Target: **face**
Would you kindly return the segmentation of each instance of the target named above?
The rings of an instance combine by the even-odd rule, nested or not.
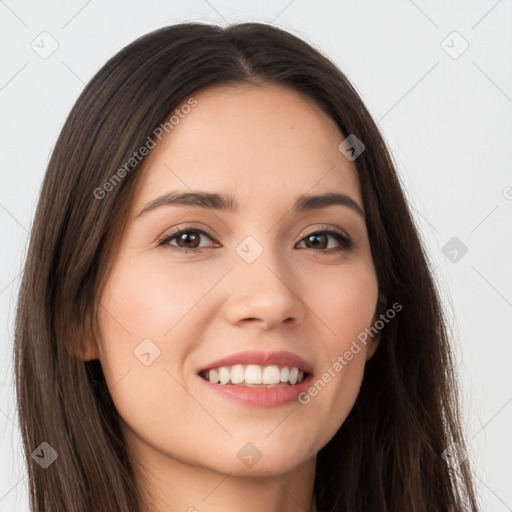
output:
[[[338,430],[356,401],[365,365],[376,349],[378,338],[354,346],[354,340],[375,322],[378,288],[365,222],[360,187],[354,162],[348,160],[338,148],[344,137],[331,119],[308,100],[286,88],[220,87],[195,95],[197,103],[149,153],[144,166],[128,224],[98,309],[100,331],[89,358],[99,358],[113,401],[122,418],[122,427],[132,451],[143,461],[179,463],[226,473],[260,475],[290,471],[311,461]],[[185,199],[172,204],[170,194],[196,192],[229,196],[237,206],[223,208],[213,199],[189,205]],[[298,201],[301,196],[317,196],[338,193],[338,202]]]

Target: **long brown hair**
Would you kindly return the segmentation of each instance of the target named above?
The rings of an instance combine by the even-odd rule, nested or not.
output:
[[[351,413],[336,434],[318,454],[314,491],[318,512],[432,512],[477,511],[477,507],[468,462],[461,458],[456,468],[448,466],[443,453],[455,445],[463,454],[464,446],[446,322],[430,267],[385,142],[355,89],[341,71],[315,48],[284,30],[262,23],[245,23],[222,27],[198,23],[187,23],[161,28],[134,41],[109,60],[88,83],[69,115],[56,144],[46,172],[35,217],[18,302],[15,329],[15,364],[17,403],[27,469],[32,512],[141,512],[144,506],[119,427],[119,417],[108,391],[98,359],[84,362],[78,356],[87,334],[96,330],[96,306],[127,219],[142,163],[131,158],[177,107],[202,89],[221,84],[281,84],[310,98],[335,121],[344,135],[354,134],[367,148],[356,160],[371,247],[381,293],[389,305],[397,301],[404,309],[381,331],[381,342],[375,356],[367,363],[360,393]],[[30,454],[45,441],[59,454],[57,460],[44,470]],[[123,176],[101,193],[115,174]]]

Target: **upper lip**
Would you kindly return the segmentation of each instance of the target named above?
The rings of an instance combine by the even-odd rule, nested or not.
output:
[[[277,365],[281,366],[296,367],[306,373],[312,373],[313,369],[309,363],[299,356],[291,352],[282,350],[280,351],[267,352],[255,350],[250,350],[236,353],[209,363],[201,368],[198,373],[209,369],[236,365],[237,364],[255,364],[263,366]]]

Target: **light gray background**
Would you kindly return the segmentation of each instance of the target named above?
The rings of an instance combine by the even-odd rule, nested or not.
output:
[[[512,416],[511,341],[512,283],[511,248],[512,180],[512,66],[512,0],[460,2],[413,0],[389,1],[273,1],[195,0],[187,2],[167,1],[69,1],[64,2],[0,0],[0,157],[0,235],[1,239],[0,296],[2,335],[0,366],[0,512],[28,511],[26,480],[20,449],[12,381],[12,334],[16,296],[32,218],[49,156],[67,114],[87,81],[111,56],[135,38],[162,26],[186,20],[228,23],[235,21],[271,21],[309,41],[333,59],[353,82],[383,132],[394,157],[435,270],[451,323],[463,390],[465,427],[483,512],[512,511]],[[59,44],[57,51],[44,60],[31,48],[31,43],[42,45],[40,33],[46,30]],[[443,254],[444,245],[455,236],[469,249],[456,263]],[[470,46],[459,56],[465,42],[452,32],[456,31]]]

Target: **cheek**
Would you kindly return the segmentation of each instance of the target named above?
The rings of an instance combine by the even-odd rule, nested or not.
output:
[[[313,309],[320,321],[316,324],[322,326],[322,336],[319,335],[318,352],[322,352],[321,366],[314,377],[312,384],[300,399],[305,406],[318,419],[318,423],[323,425],[326,440],[336,432],[348,415],[356,400],[362,381],[366,359],[367,345],[371,340],[366,331],[372,324],[378,297],[378,286],[373,266],[348,267],[329,272],[330,276],[318,276],[317,283],[323,285],[310,289],[309,295]]]
[[[340,267],[334,270],[327,268],[316,274],[313,284],[308,286],[308,290],[306,294],[308,304],[319,320],[319,324],[324,327],[319,335],[324,341],[324,348],[331,355],[344,352],[353,340],[371,324],[376,310],[378,294],[378,285],[373,266],[367,265],[350,266]]]
[[[187,371],[187,356],[200,340],[200,334],[208,320],[206,311],[207,301],[201,301],[218,278],[218,273],[210,279],[203,274],[200,280],[196,273],[180,271],[179,265],[164,271],[161,266],[139,265],[127,260],[121,260],[112,273],[100,301],[99,316],[102,353],[101,361],[104,374],[113,402],[124,421],[135,431],[154,440],[178,427],[180,422],[169,423],[169,417],[186,418],[191,427],[186,431],[192,435],[196,425],[205,425],[207,417],[180,384],[184,382]]]
[[[182,321],[193,307],[206,293],[211,285],[207,279],[200,279],[197,275],[182,271],[179,265],[166,269],[159,265],[138,266],[132,265],[123,269],[112,283],[115,295],[111,298],[121,309],[122,314],[135,331],[144,331],[160,336],[166,335],[177,323]]]
[[[110,277],[101,301],[102,330],[109,345],[113,346],[116,352],[122,349],[133,356],[133,349],[146,338],[151,339],[160,349],[163,357],[172,360],[180,359],[180,350],[185,350],[184,339],[187,343],[193,343],[195,338],[194,333],[200,327],[199,316],[203,315],[208,302],[203,300],[220,276],[218,272],[210,277],[203,272],[199,276],[197,270],[183,267],[177,264],[167,268],[160,263],[152,265],[150,261],[135,262],[128,260],[121,261]]]

